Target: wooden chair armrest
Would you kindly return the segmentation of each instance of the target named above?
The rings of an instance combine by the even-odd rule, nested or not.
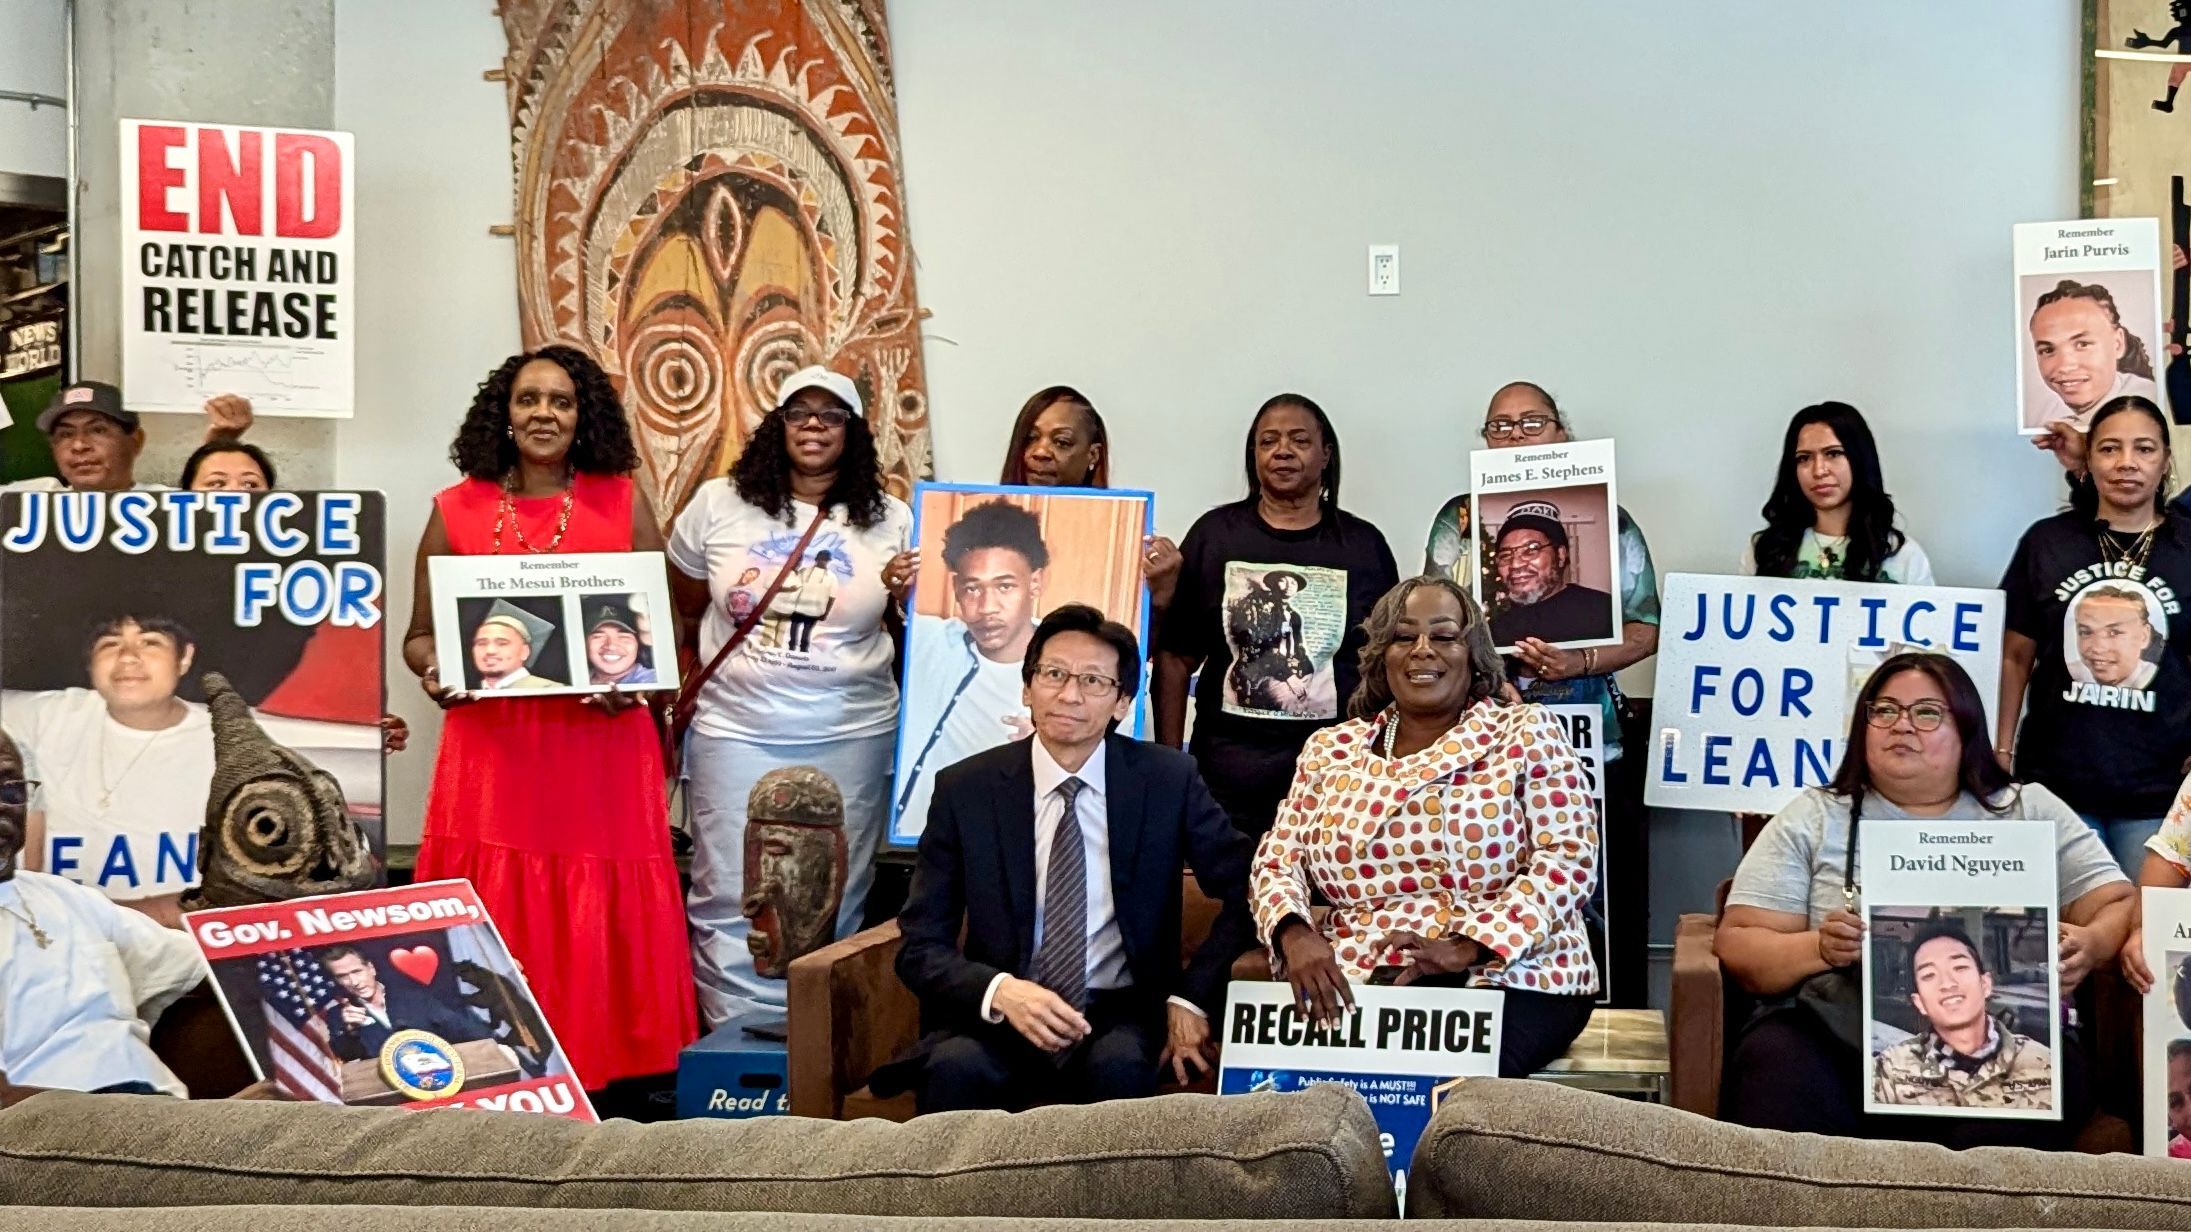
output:
[[[787,975],[788,1032],[787,1055],[790,1114],[832,1119],[841,1117],[845,1096],[865,1085],[873,1070],[919,1039],[919,1007],[917,999],[898,979],[893,968],[902,940],[897,921],[891,920],[793,960]]]
[[[1684,913],[1677,924],[1673,965],[1669,1023],[1670,1101],[1673,1106],[1709,1118],[1716,1118],[1724,1055],[1725,1003],[1722,971],[1714,950],[1715,916]]]

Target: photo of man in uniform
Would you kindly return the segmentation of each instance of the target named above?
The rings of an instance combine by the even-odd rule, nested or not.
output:
[[[1290,602],[1306,588],[1306,580],[1297,572],[1282,569],[1265,572],[1246,593],[1232,600],[1226,608],[1226,632],[1234,655],[1227,682],[1232,703],[1256,710],[1299,714],[1312,705],[1311,690],[1318,666],[1305,651],[1302,616]]]
[[[1908,946],[1912,1004],[1927,1025],[1908,1038],[1883,1050],[1875,1059],[1874,1102],[1915,1106],[2045,1110],[2052,1106],[2053,1061],[2048,1047],[2004,1027],[1991,1011],[1994,983],[1977,946],[1958,925],[1938,922],[1915,934]]]
[[[496,600],[474,631],[471,644],[472,667],[478,679],[475,687],[482,691],[512,691],[556,688],[557,681],[532,674],[530,669],[538,663],[554,627],[551,622],[504,600]]]
[[[1509,647],[1530,636],[1551,643],[1603,640],[1615,636],[1613,602],[1608,592],[1570,581],[1570,540],[1554,509],[1522,505],[1500,525],[1493,547],[1492,560],[1496,585],[1491,604],[1491,628],[1496,646]]]
[[[432,986],[401,977],[393,984],[381,981],[377,967],[353,946],[337,945],[321,950],[317,956],[331,979],[345,994],[341,1002],[325,1016],[332,1050],[339,1058],[350,1061],[376,1059],[392,1034],[405,1030],[422,1030],[453,1044],[490,1038],[488,1023],[465,1006],[436,991]]]
[[[2146,689],[2158,672],[2160,652],[2165,648],[2165,635],[2153,625],[2146,593],[2128,583],[2101,583],[2084,589],[2072,606],[2073,660],[2069,665],[2072,678],[2129,689]]]
[[[971,506],[943,533],[941,555],[948,573],[952,616],[913,615],[901,740],[897,811],[901,826],[917,829],[924,824],[935,772],[974,754],[1031,734],[1020,668],[1035,629],[1050,556],[1038,515],[1006,500],[992,500]]]

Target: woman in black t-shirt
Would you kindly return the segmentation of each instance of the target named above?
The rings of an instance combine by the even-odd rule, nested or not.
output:
[[[1290,784],[1295,758],[1312,732],[1338,721],[1358,679],[1363,623],[1375,601],[1398,582],[1395,560],[1379,529],[1338,507],[1341,450],[1328,418],[1312,400],[1284,393],[1263,404],[1251,424],[1244,455],[1249,496],[1212,510],[1196,521],[1179,547],[1183,559],[1174,599],[1158,635],[1153,702],[1158,741],[1176,746],[1182,742],[1189,678],[1200,668],[1192,751],[1212,792],[1242,830],[1256,837],[1268,830]]]
[[[2153,401],[2131,394],[2111,400],[2096,411],[2087,434],[2091,482],[2077,487],[2069,511],[2037,522],[2026,531],[2002,581],[2006,612],[1997,751],[2020,780],[2042,783],[2065,799],[2098,831],[2123,867],[2135,871],[2175,794],[2191,744],[2191,666],[2184,651],[2191,634],[2182,596],[2191,592],[2191,527],[2166,509],[2170,469],[2169,424]]]

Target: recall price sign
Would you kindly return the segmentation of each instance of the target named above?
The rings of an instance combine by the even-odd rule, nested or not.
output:
[[[123,296],[123,385],[134,408],[194,413],[211,396],[232,392],[249,398],[260,416],[350,417],[354,406],[355,238],[353,137],[348,133],[128,119],[121,120]]]
[[[1503,992],[1486,989],[1353,985],[1354,1004],[1334,1026],[1319,1026],[1299,1009],[1289,983],[1237,980],[1229,985],[1220,1067],[1219,1094],[1297,1090],[1316,1083],[1337,1083],[1360,1092],[1375,1116],[1396,1188],[1404,1198],[1407,1169],[1417,1141],[1431,1117],[1433,1088],[1453,1078],[1497,1076],[1503,1014]]]
[[[1656,731],[1648,765],[1646,801],[1650,806],[1774,813],[1805,788],[1827,784],[1838,765],[1849,728],[1852,702],[1879,663],[1896,654],[1924,649],[1950,655],[1968,671],[1991,713],[1997,703],[2005,605],[2001,591],[1673,573],[1666,578],[1655,686]]]
[[[497,930],[469,881],[451,881],[187,913],[184,924],[210,964],[216,991],[258,1075],[295,1098],[353,1105],[533,1112],[591,1121],[598,1118]]]

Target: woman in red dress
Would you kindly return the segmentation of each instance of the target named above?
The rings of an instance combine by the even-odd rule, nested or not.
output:
[[[450,451],[465,480],[439,493],[418,550],[405,660],[446,714],[416,869],[416,879],[469,878],[492,915],[583,1086],[595,1092],[618,1080],[670,1072],[698,1027],[678,874],[669,848],[664,770],[654,723],[645,707],[629,694],[535,697],[466,693],[462,665],[452,665],[446,684],[434,650],[428,559],[440,555],[660,551],[660,532],[628,476],[638,462],[623,410],[606,376],[590,357],[572,347],[552,346],[507,360],[483,383]]]

